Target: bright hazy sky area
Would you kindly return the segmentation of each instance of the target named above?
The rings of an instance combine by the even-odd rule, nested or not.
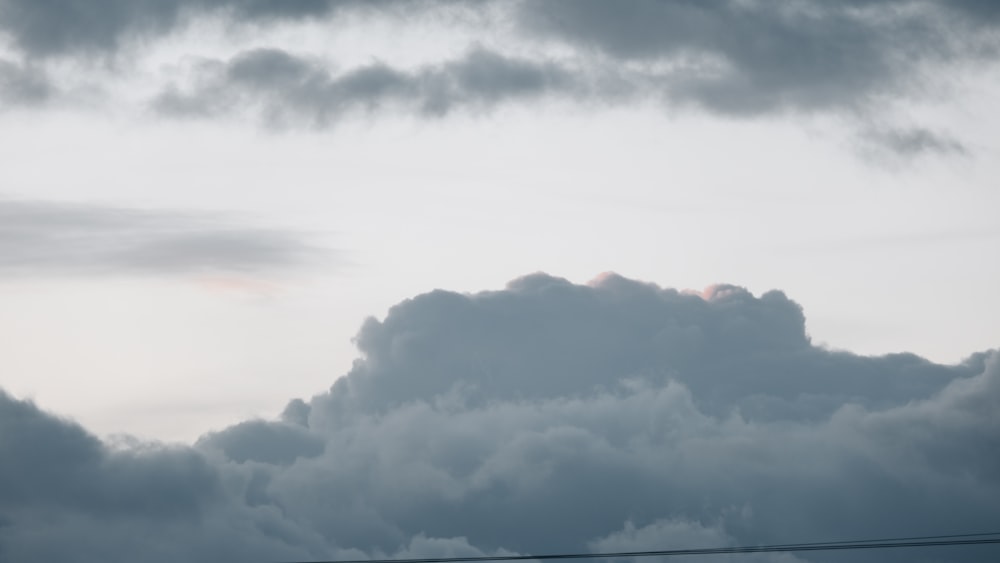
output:
[[[383,317],[392,304],[436,288],[465,292],[500,289],[511,280],[540,270],[582,284],[607,271],[658,285],[699,291],[718,282],[744,286],[756,295],[778,288],[802,306],[813,343],[866,355],[908,351],[947,364],[999,344],[1000,188],[1000,69],[995,65],[996,27],[963,31],[960,11],[929,24],[919,13],[934,6],[899,1],[895,13],[864,5],[836,20],[895,18],[899,37],[861,37],[852,51],[824,35],[780,36],[744,58],[725,42],[694,36],[660,43],[640,25],[634,43],[573,12],[580,30],[562,29],[517,3],[407,3],[268,16],[268,10],[180,7],[172,20],[75,24],[67,18],[52,36],[38,30],[44,10],[10,4],[0,65],[0,372],[5,390],[69,417],[98,433],[183,441],[250,416],[274,417],[291,397],[307,398],[326,389],[359,355],[351,341],[367,316]],[[825,8],[791,2],[780,17],[806,19],[820,31]],[[449,79],[463,85],[436,95]]]

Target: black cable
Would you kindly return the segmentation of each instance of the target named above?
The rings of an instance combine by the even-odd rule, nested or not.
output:
[[[394,559],[338,560],[291,562],[287,563],[463,563],[571,559],[602,559],[663,556],[791,552],[806,551],[827,551],[924,547],[1000,544],[1000,537],[985,537],[989,536],[1000,536],[1000,532],[961,534],[824,542],[707,548],[698,548],[646,551],[603,553],[573,553],[530,555],[512,555]]]
[[[1000,532],[983,532],[981,533],[972,533],[907,537],[885,538],[858,540],[848,540],[824,542],[811,542],[804,544],[779,544],[782,545],[826,545],[849,544],[875,543],[913,541],[949,539],[993,536],[1000,536]]]

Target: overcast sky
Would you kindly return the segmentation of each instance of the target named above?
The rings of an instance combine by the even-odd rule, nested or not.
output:
[[[1000,345],[1000,137],[1000,3],[989,0],[513,0],[509,1],[195,0],[0,0],[0,561],[281,559],[663,548],[666,543],[719,545],[1000,530],[1000,358],[989,351]],[[756,561],[839,561],[834,556],[785,556]],[[995,552],[962,552],[955,560],[996,560]]]

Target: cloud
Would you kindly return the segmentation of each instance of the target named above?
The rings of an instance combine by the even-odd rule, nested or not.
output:
[[[243,463],[250,460],[276,464],[290,464],[300,457],[315,457],[323,452],[325,444],[321,439],[309,433],[299,425],[270,423],[256,420],[241,423],[228,428],[225,432],[211,433],[201,439],[202,444],[219,449],[230,459]]]
[[[668,72],[653,72],[655,85],[674,103],[694,103],[714,112],[737,115],[754,115],[785,111],[862,111],[893,97],[910,94],[919,82],[916,74],[923,64],[972,58],[982,36],[972,31],[973,23],[962,5],[946,2],[919,3],[907,1],[839,2],[682,1],[632,0],[612,5],[598,0],[559,0],[519,3],[518,22],[527,36],[565,42],[597,58],[604,57],[621,64],[666,68]],[[971,2],[967,10],[977,9]]]
[[[428,116],[471,105],[488,109],[503,101],[527,101],[543,94],[570,100],[589,100],[622,104],[650,98],[671,107],[694,106],[715,114],[750,117],[789,113],[844,113],[866,120],[894,102],[948,87],[947,67],[955,63],[994,64],[1000,12],[992,1],[853,0],[849,2],[730,0],[695,2],[683,0],[625,0],[611,4],[598,0],[529,0],[513,3],[471,3],[459,1],[377,2],[318,0],[233,2],[228,0],[49,2],[3,0],[5,28],[21,55],[30,60],[54,56],[89,60],[111,57],[131,46],[139,50],[189,21],[212,17],[236,26],[272,26],[314,21],[335,21],[337,25],[368,25],[372,19],[389,18],[399,25],[438,25],[445,34],[450,26],[509,31],[510,38],[487,47],[469,47],[465,58],[446,58],[415,71],[398,68],[390,61],[334,73],[313,54],[294,55],[280,49],[248,48],[231,60],[203,60],[201,71],[187,89],[178,84],[166,85],[156,104],[166,114],[211,118],[229,112],[232,100],[255,105],[280,118],[298,116],[309,125],[326,124],[350,109],[400,107]],[[913,154],[909,147],[930,145],[901,139],[902,153]],[[446,17],[457,9],[478,17]],[[343,14],[364,14],[365,18],[339,18]],[[190,57],[202,56],[193,44]]]
[[[988,61],[996,46],[992,27],[970,16],[977,6],[897,1],[844,3],[810,2],[791,3],[722,1],[706,2],[632,0],[612,5],[599,1],[516,2],[508,15],[521,44],[563,45],[573,54],[558,61],[538,55],[516,57],[478,46],[465,57],[410,73],[379,63],[334,77],[319,62],[274,49],[246,52],[230,61],[209,63],[217,72],[189,96],[168,88],[157,105],[175,114],[215,115],[232,97],[257,99],[266,94],[268,107],[299,108],[304,112],[325,115],[353,105],[376,109],[392,99],[427,115],[469,99],[492,103],[526,93],[621,103],[651,97],[669,105],[694,105],[721,115],[751,116],[787,112],[846,112],[863,115],[896,99],[921,92],[925,65],[961,60]]]
[[[206,435],[194,446],[110,445],[22,400],[0,396],[0,560],[286,560],[545,552],[777,543],[980,531],[1000,517],[1000,354],[980,352],[959,365],[938,365],[908,354],[868,357],[818,348],[808,340],[802,310],[779,291],[756,296],[739,287],[719,286],[699,296],[609,275],[587,287],[538,273],[515,281],[503,290],[469,294],[434,291],[400,303],[382,320],[367,320],[357,339],[360,356],[349,373],[310,401],[292,400],[280,421],[250,421]],[[996,553],[987,549],[852,552],[851,561],[994,561]],[[840,562],[836,553],[756,558],[760,561]]]
[[[74,424],[47,415],[28,402],[18,401],[0,392],[0,444],[5,460],[0,466],[0,513],[4,519],[0,529],[0,560],[7,561],[124,561],[131,557],[151,561],[187,560],[208,561],[217,553],[243,560],[283,560],[315,557],[316,538],[295,536],[296,530],[284,524],[277,509],[255,509],[233,496],[232,489],[244,484],[225,480],[239,478],[237,474],[224,475],[202,454],[189,448],[148,445],[119,451],[106,446]]]
[[[626,522],[623,529],[589,543],[591,551],[599,553],[615,553],[664,550],[666,546],[672,546],[676,549],[716,548],[736,545],[733,538],[724,531],[719,524],[703,524],[697,521],[688,521],[680,519],[662,519],[642,527],[637,527],[630,521]],[[741,554],[738,560],[753,563],[795,563],[803,560],[789,553],[778,554]],[[671,556],[671,560],[688,563],[703,559],[704,556]],[[642,558],[630,558],[629,561],[638,562]]]
[[[364,7],[366,2],[355,0],[95,0],[80,3],[69,0],[53,0],[41,2],[34,0],[0,0],[0,9],[4,14],[0,27],[10,36],[22,52],[32,57],[66,56],[105,57],[125,48],[130,43],[140,43],[160,38],[195,18],[220,16],[236,22],[249,23],[271,22],[327,16],[339,9]]]
[[[0,110],[12,107],[38,105],[52,97],[54,88],[44,71],[34,66],[18,64],[4,59],[0,59]]]
[[[61,0],[42,2],[33,2],[26,0],[3,0],[0,4],[0,10],[5,14],[0,27],[10,36],[21,50],[31,56],[42,56],[71,53],[78,54],[90,54],[100,51],[113,51],[121,47],[124,37],[165,32],[174,26],[178,18],[179,2],[158,2],[154,0],[101,0],[83,3]]]
[[[121,52],[144,47],[197,20],[218,17],[231,26],[263,26],[330,18],[353,14],[400,17],[468,4],[477,8],[482,7],[482,2],[471,3],[466,0],[382,0],[375,2],[364,0],[93,0],[86,2],[67,0],[0,0],[0,10],[4,15],[0,27],[21,53],[30,58],[53,58],[100,59],[113,58]]]
[[[0,274],[10,276],[67,274],[90,275],[115,274],[208,274],[277,272],[320,263],[330,259],[330,252],[310,243],[305,236],[294,232],[242,225],[212,214],[141,210],[86,204],[0,199]]]
[[[970,151],[963,143],[948,135],[920,127],[909,128],[875,128],[865,131],[862,135],[868,146],[874,153],[878,153],[907,158],[931,154],[944,155],[968,155]]]
[[[508,100],[534,98],[550,94],[580,92],[584,87],[569,72],[553,62],[536,62],[508,57],[480,48],[473,49],[460,59],[411,71],[398,70],[383,63],[376,63],[335,74],[321,61],[271,48],[243,52],[227,61],[200,61],[195,70],[193,84],[186,88],[171,85],[152,102],[159,113],[182,116],[217,116],[245,107],[255,108],[271,124],[305,123],[316,126],[328,125],[345,114],[361,111],[368,112],[388,107],[409,110],[428,115],[442,115],[457,109],[489,109]]]
[[[595,288],[584,288],[545,276],[532,276],[515,281],[509,290],[470,298],[440,291],[400,304],[383,323],[368,321],[356,339],[361,353],[369,359],[337,383],[329,400],[350,396],[351,406],[375,413],[397,403],[418,398],[427,400],[460,387],[467,401],[572,396],[630,377],[659,382],[678,380],[693,392],[700,408],[719,415],[739,407],[744,415],[769,418],[826,417],[849,399],[874,407],[923,397],[954,376],[952,370],[907,354],[869,360],[813,347],[805,331],[803,312],[781,292],[769,292],[757,299],[739,287],[718,286],[702,297],[657,288],[612,275],[603,277]],[[466,379],[469,372],[485,371],[480,378]],[[909,373],[904,381],[895,377],[902,368]],[[509,325],[498,327],[498,319],[509,319]],[[579,319],[579,327],[568,326],[573,318]],[[745,375],[733,377],[736,368]]]

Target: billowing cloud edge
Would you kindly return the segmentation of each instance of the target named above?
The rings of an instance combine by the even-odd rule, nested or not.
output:
[[[0,503],[2,556],[10,560],[105,560],[245,557],[287,560],[651,548],[656,539],[665,542],[743,544],[977,531],[999,517],[1000,356],[995,352],[976,353],[959,365],[939,365],[909,354],[867,357],[817,348],[807,338],[802,310],[779,291],[756,296],[737,286],[718,286],[698,295],[608,275],[586,287],[538,273],[515,281],[503,290],[471,294],[436,291],[399,303],[384,320],[370,319],[356,339],[361,355],[347,375],[310,401],[294,400],[277,421],[248,421],[204,436],[193,446],[101,442],[75,424],[43,412],[30,403],[0,394]],[[855,554],[859,561],[911,561],[914,553]],[[974,550],[950,553],[964,561],[993,561],[993,552]],[[808,554],[782,561],[837,561],[826,554]]]

